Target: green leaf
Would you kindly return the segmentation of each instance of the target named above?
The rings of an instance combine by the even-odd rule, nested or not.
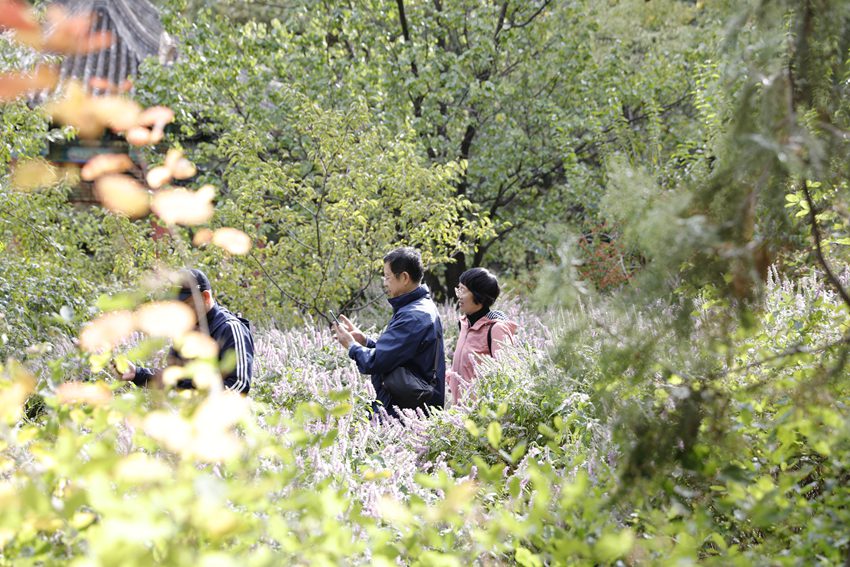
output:
[[[524,547],[521,546],[516,548],[515,555],[515,559],[518,564],[524,567],[543,567],[543,562],[539,557]]]
[[[493,421],[488,425],[487,432],[487,438],[489,443],[494,449],[498,449],[500,444],[502,440],[502,428],[500,422]]]
[[[616,533],[606,533],[599,539],[594,547],[594,555],[601,561],[609,563],[621,558],[627,554],[631,549],[635,540],[635,536],[631,530],[626,529]]]

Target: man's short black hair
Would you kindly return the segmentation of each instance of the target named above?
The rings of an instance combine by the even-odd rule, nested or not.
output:
[[[211,285],[207,276],[199,269],[180,270],[180,288],[178,292],[178,299],[182,301],[193,295],[193,289],[199,292],[211,290]]]
[[[417,283],[421,282],[424,274],[424,268],[422,263],[421,254],[416,248],[410,247],[401,247],[393,250],[386,254],[383,259],[384,263],[388,263],[393,274],[397,277],[403,272],[407,272],[413,281]]]
[[[473,295],[474,301],[488,309],[494,304],[500,293],[500,288],[497,277],[485,268],[472,268],[462,273],[459,280]]]

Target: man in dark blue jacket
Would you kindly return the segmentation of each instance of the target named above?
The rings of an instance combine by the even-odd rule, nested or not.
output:
[[[397,416],[395,408],[398,404],[383,385],[384,376],[393,370],[402,366],[434,385],[435,392],[431,399],[423,402],[422,407],[443,407],[445,392],[445,363],[442,324],[435,305],[426,286],[421,284],[424,273],[420,252],[413,248],[397,248],[384,257],[384,286],[393,310],[393,315],[386,329],[376,341],[368,338],[344,316],[340,317],[340,324],[334,327],[341,345],[348,349],[348,355],[355,361],[360,372],[370,375],[377,399],[373,403],[373,409],[377,412],[382,405],[390,415]]]
[[[244,394],[248,393],[251,385],[254,345],[249,321],[235,315],[214,301],[209,280],[201,270],[193,269],[182,272],[182,285],[178,294],[178,300],[185,302],[201,316],[205,315],[207,332],[217,343],[219,348],[218,355],[219,365],[227,358],[230,363],[235,354],[235,367],[221,368],[224,388]],[[162,371],[135,366],[131,364],[129,370],[121,375],[122,379],[134,382],[137,386],[162,385]],[[183,360],[173,347],[168,356],[170,364],[182,364]],[[193,389],[194,385],[191,379],[181,379],[176,384],[177,389]]]

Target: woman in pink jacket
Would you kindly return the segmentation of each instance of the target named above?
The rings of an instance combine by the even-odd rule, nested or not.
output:
[[[513,338],[517,325],[506,317],[502,312],[490,309],[500,294],[500,288],[497,278],[487,270],[482,268],[473,268],[464,272],[460,277],[460,283],[455,290],[458,300],[458,306],[461,313],[459,334],[453,358],[451,370],[447,372],[446,380],[451,393],[452,402],[456,404],[476,377],[476,364],[483,356],[493,356],[507,344],[513,344]]]

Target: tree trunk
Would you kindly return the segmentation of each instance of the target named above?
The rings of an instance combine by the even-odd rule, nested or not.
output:
[[[467,268],[466,256],[462,253],[458,253],[455,257],[455,262],[445,266],[445,274],[444,279],[447,298],[456,299],[455,288],[459,283],[460,276]]]

